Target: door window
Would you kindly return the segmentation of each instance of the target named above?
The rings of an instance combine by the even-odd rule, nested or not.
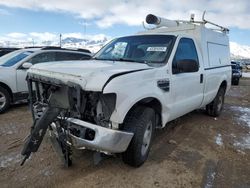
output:
[[[197,53],[195,45],[192,39],[187,38],[183,38],[181,39],[180,39],[175,55],[172,63],[172,67],[173,73],[178,72],[177,62],[179,61],[188,60],[185,62],[190,62],[190,60],[194,60],[195,61],[199,64],[198,56]]]
[[[31,58],[29,62],[33,64],[45,62],[55,61],[55,56],[56,56],[55,52],[44,52],[46,53],[41,53],[37,55],[32,58]]]
[[[87,55],[79,53],[62,52],[61,52],[56,52],[56,61],[60,61],[75,60],[80,60],[89,59],[92,57],[89,55]]]

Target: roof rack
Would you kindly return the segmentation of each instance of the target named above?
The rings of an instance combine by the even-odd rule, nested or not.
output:
[[[152,24],[156,25],[156,28],[163,27],[173,27],[178,26],[182,24],[198,24],[202,25],[209,24],[219,28],[220,29],[211,29],[214,30],[218,30],[224,33],[229,33],[229,29],[225,27],[219,25],[205,19],[205,15],[206,11],[204,11],[202,17],[202,21],[194,21],[194,14],[191,14],[191,17],[189,21],[185,20],[169,20],[164,18],[158,17],[154,15],[151,14],[147,15],[146,20],[146,21],[148,24]],[[156,29],[154,28],[146,28],[143,21],[143,27],[147,29]]]
[[[68,48],[64,48],[57,46],[33,46],[31,47],[24,47],[25,49],[34,48],[41,48],[41,50],[61,50],[76,51],[88,53],[91,53],[91,51],[87,49],[78,49]]]
[[[28,47],[24,47],[24,49],[35,48],[44,48],[44,46],[26,46]]]
[[[63,50],[63,48],[55,46],[45,46],[47,47],[42,47],[41,51],[42,50],[57,50],[58,49]]]
[[[46,46],[48,47],[43,47],[42,50],[63,50],[76,51],[88,53],[91,53],[90,50],[86,49],[79,49],[67,48],[63,48],[55,46]]]
[[[202,17],[202,21],[194,21],[194,14],[191,14],[191,16],[190,21],[187,21],[179,20],[179,22],[186,23],[191,23],[204,24],[202,25],[208,24],[212,25],[219,28],[220,29],[214,29],[212,30],[217,30],[227,33],[229,32],[229,29],[225,27],[219,25],[210,21],[206,20],[205,17],[206,11],[204,11]]]
[[[17,50],[22,48],[9,47],[0,47],[0,50],[4,50],[6,51],[13,50]]]

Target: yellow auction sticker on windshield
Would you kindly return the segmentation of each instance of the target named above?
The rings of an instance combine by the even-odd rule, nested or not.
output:
[[[167,47],[149,47],[148,46],[147,51],[163,52],[166,52],[167,51]]]

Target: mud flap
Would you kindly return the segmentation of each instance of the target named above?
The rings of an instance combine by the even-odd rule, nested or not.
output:
[[[32,126],[31,132],[27,139],[23,149],[21,153],[24,157],[23,162],[22,160],[21,167],[24,163],[29,157],[32,152],[36,152],[38,149],[43,139],[47,129],[48,129],[48,127],[55,119],[59,114],[61,110],[59,108],[47,107],[43,114],[42,115],[39,120],[34,121],[33,128]]]

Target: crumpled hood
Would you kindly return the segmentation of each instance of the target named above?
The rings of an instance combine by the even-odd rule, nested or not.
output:
[[[28,71],[29,75],[37,77],[42,76],[49,78],[57,79],[65,83],[71,82],[81,85],[82,89],[94,91],[101,91],[104,85],[108,80],[112,76],[117,74],[140,70],[149,69],[150,67],[146,64],[130,62],[111,61],[93,60],[86,61],[73,61],[55,62],[43,63],[32,66]]]

